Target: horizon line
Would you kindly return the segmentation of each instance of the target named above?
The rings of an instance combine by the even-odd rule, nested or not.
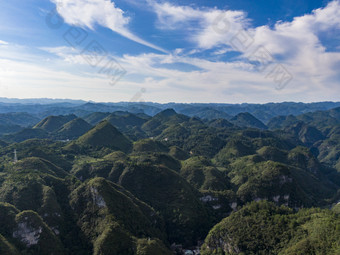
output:
[[[141,104],[145,103],[146,104],[158,104],[162,105],[171,104],[222,104],[231,105],[254,104],[261,105],[270,104],[274,104],[293,103],[300,104],[298,103],[304,104],[327,103],[340,103],[340,101],[334,101],[330,100],[322,101],[312,101],[308,102],[298,101],[281,101],[277,102],[269,101],[264,103],[250,102],[229,103],[227,102],[176,102],[170,101],[166,102],[148,101],[105,101],[107,102],[101,101],[87,100],[83,99],[65,98],[49,98],[45,97],[37,98],[18,98],[0,97],[0,102],[1,103],[12,103],[10,102],[5,102],[1,101],[2,99],[9,100],[25,101],[34,100],[41,100],[60,101],[62,101],[57,103],[62,103],[64,100],[66,104],[67,101],[81,101],[85,103],[106,104],[113,103],[111,104],[124,103],[132,103],[137,104],[137,103]]]

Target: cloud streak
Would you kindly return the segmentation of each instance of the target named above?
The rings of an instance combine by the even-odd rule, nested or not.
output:
[[[88,28],[94,30],[96,25],[99,25],[108,28],[124,37],[129,39],[138,43],[162,52],[166,52],[164,49],[142,39],[133,33],[129,30],[128,25],[130,21],[130,17],[126,16],[123,10],[115,6],[115,3],[108,0],[90,0],[92,1],[84,0],[50,0],[56,4],[58,13],[65,21],[67,23],[74,26],[79,26],[84,28]]]

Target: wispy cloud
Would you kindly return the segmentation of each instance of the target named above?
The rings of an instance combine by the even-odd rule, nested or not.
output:
[[[241,60],[232,62],[220,61],[211,61],[202,58],[182,55],[177,51],[172,54],[157,54],[153,53],[136,55],[110,56],[116,59],[128,73],[124,78],[113,87],[109,85],[109,81],[105,75],[93,71],[79,51],[70,47],[42,48],[45,52],[39,59],[34,53],[31,57],[35,63],[25,61],[31,56],[29,52],[24,53],[24,48],[15,55],[15,50],[11,50],[6,46],[1,46],[0,51],[1,56],[8,56],[0,61],[0,75],[3,84],[0,88],[2,95],[12,97],[35,97],[40,96],[78,98],[89,99],[97,101],[120,101],[129,100],[131,96],[144,87],[148,91],[144,96],[145,100],[163,102],[171,101],[184,102],[260,102],[297,100],[301,101],[336,100],[339,89],[334,81],[330,81],[326,87],[307,82],[304,74],[297,73],[292,85],[281,91],[275,90],[275,85],[270,79],[266,79],[261,73],[254,71],[254,66],[250,63]],[[195,65],[195,70],[183,70],[182,65]],[[13,53],[8,55],[4,54],[9,51]],[[48,58],[54,60],[48,62]]]
[[[11,44],[0,46],[0,92],[2,96],[7,97],[28,98],[41,97],[62,98],[85,99],[85,100],[112,101],[129,100],[138,88],[130,88],[130,90],[118,89],[109,85],[109,81],[106,75],[93,72],[90,68],[85,68],[89,65],[79,57],[79,63],[75,62],[77,56],[67,59],[67,54],[76,54],[72,48],[59,47],[58,49],[46,48],[46,54],[36,54],[40,50],[17,45]],[[64,52],[64,58],[55,57]]]
[[[311,44],[316,48],[321,45],[317,35],[321,31],[326,31],[336,27],[340,28],[340,0],[335,0],[329,3],[326,7],[315,10],[310,14],[295,18],[292,22],[277,22],[273,28],[266,26],[252,28],[251,24],[251,20],[247,19],[247,13],[243,11],[227,10],[222,10],[214,8],[195,8],[188,6],[175,5],[168,2],[160,2],[148,0],[158,18],[157,24],[158,28],[166,30],[189,30],[188,37],[191,41],[196,42],[196,46],[202,49],[212,49],[216,47],[227,46],[231,47],[231,40],[239,31],[248,31],[254,38],[255,45],[265,45],[272,54],[279,54],[285,52],[291,54],[297,52],[296,45]]]
[[[90,1],[86,0],[50,0],[57,5],[57,10],[60,15],[68,24],[94,30],[96,25],[99,25],[108,28],[117,33],[129,39],[138,43],[157,50],[162,52],[166,52],[164,49],[142,39],[133,33],[129,30],[128,25],[130,21],[130,17],[127,17],[123,10],[117,7],[116,7],[115,3],[109,0],[94,0]]]

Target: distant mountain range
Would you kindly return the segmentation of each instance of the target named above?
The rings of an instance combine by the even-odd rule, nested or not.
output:
[[[1,103],[18,104],[49,104],[62,103],[79,104],[83,104],[87,102],[88,101],[81,100],[63,99],[59,99],[41,98],[24,99],[12,98],[0,97],[0,101]]]
[[[23,112],[30,114],[41,119],[51,115],[63,115],[74,114],[79,117],[83,117],[95,112],[111,112],[121,111],[133,113],[142,113],[153,116],[166,109],[171,108],[177,112],[191,117],[195,116],[200,118],[209,120],[222,118],[228,120],[240,113],[248,112],[265,124],[271,119],[278,116],[299,115],[310,112],[328,110],[336,107],[340,107],[340,102],[327,102],[305,103],[286,102],[280,103],[254,104],[227,104],[213,103],[209,104],[195,103],[188,104],[180,103],[168,103],[164,104],[148,102],[130,102],[102,103],[88,102],[80,100],[56,99],[16,99],[0,98],[0,113]]]

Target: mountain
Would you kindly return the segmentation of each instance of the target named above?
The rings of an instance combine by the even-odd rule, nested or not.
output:
[[[193,108],[198,112],[207,108],[214,109],[218,111],[223,112],[231,116],[234,116],[238,114],[243,112],[247,112],[253,115],[260,120],[266,124],[271,118],[278,116],[295,115],[300,115],[308,112],[323,111],[338,107],[340,106],[340,102],[328,102],[306,103],[284,102],[280,103],[254,104],[242,103],[244,104],[217,104],[219,103],[211,104],[201,104],[197,103],[189,104],[182,104],[170,103],[162,105],[163,104],[153,104],[161,109],[172,108],[177,112],[185,115],[187,110],[189,115]]]
[[[139,139],[146,138],[147,136],[141,127],[145,122],[151,118],[151,117],[143,113],[134,114],[129,112],[117,111],[111,113],[107,113],[99,112],[93,113],[85,117],[85,120],[89,122],[90,124],[95,125],[104,120],[108,121],[131,140],[135,141]]]
[[[154,166],[146,164],[138,164],[129,166],[124,170],[119,178],[119,184],[128,190],[138,198],[149,204],[164,215],[165,222],[169,240],[171,243],[176,242],[183,242],[187,245],[194,245],[196,240],[204,237],[204,232],[210,225],[208,212],[198,199],[194,189],[182,178],[176,172],[161,166]],[[202,221],[203,218],[207,220]]]
[[[259,120],[249,113],[240,113],[230,119],[230,122],[237,126],[242,127],[249,127],[261,129],[267,129],[267,126],[265,125]]]
[[[75,243],[81,243],[81,237],[68,234],[74,230],[78,232],[72,218],[67,199],[68,193],[68,183],[64,180],[69,174],[59,167],[44,159],[35,157],[27,157],[20,160],[15,164],[8,165],[4,168],[6,173],[1,174],[0,195],[0,201],[5,203],[0,203],[0,219],[3,224],[0,228],[0,234],[16,247],[20,253],[37,254],[65,254],[65,240]],[[74,252],[79,247],[68,247]]]
[[[2,222],[6,224],[8,231],[13,233],[12,236],[8,236],[8,233],[2,233],[0,240],[0,250],[1,254],[21,254],[18,248],[17,250],[13,244],[26,248],[21,250],[26,253],[27,252],[35,254],[39,253],[44,254],[65,254],[65,251],[60,240],[56,235],[46,224],[38,214],[32,211],[27,211],[27,210],[20,212],[16,208],[12,208],[8,204],[0,203],[0,210],[8,215],[10,217],[2,217]],[[49,245],[53,243],[53,246]]]
[[[149,121],[145,123],[142,127],[150,136],[152,135],[156,136],[156,140],[164,142],[169,146],[175,146],[185,149],[183,150],[192,155],[202,155],[210,157],[214,156],[226,144],[223,138],[225,130],[219,131],[206,125],[200,120],[196,118],[190,118],[181,114],[177,114],[170,117],[166,117],[166,118],[155,116]],[[147,130],[145,126],[153,123],[149,127],[150,131]],[[156,126],[151,130],[152,125]]]
[[[83,119],[89,123],[89,124],[94,125],[98,124],[100,122],[109,115],[111,114],[107,112],[95,112],[93,113],[92,113],[84,117]]]
[[[254,132],[247,134],[245,131],[240,134],[229,138],[225,147],[216,155],[214,159],[216,166],[225,167],[228,178],[239,199],[244,202],[260,199],[265,199],[275,201],[281,204],[287,203],[292,207],[310,206],[314,204],[322,205],[328,202],[339,188],[340,182],[334,175],[337,175],[335,169],[331,170],[326,166],[322,165],[309,149],[304,147],[295,146],[267,131],[263,133],[259,132],[257,137]]]
[[[164,223],[152,208],[136,198],[130,193],[121,187],[102,178],[95,178],[90,181],[80,186],[71,193],[71,205],[75,210],[76,215],[80,219],[77,223],[84,233],[87,239],[93,244],[94,254],[140,254],[140,250],[146,249],[150,246],[154,246],[154,254],[171,254],[170,250],[163,244],[161,240],[166,238],[163,233]],[[151,240],[145,242],[144,237],[147,237]]]
[[[225,119],[217,118],[219,119],[210,120],[212,121],[208,122],[208,125],[212,127],[219,128],[227,128],[235,126],[232,123]]]
[[[58,130],[59,129],[65,124],[70,121],[77,118],[77,116],[73,115],[68,115],[64,116],[60,115],[61,116],[50,116],[42,120],[33,127],[36,128],[42,129],[49,132],[53,132]]]
[[[185,121],[189,120],[189,117],[181,114],[177,114],[173,109],[167,109],[159,113],[154,116],[149,120],[142,125],[142,130],[151,136],[155,136],[160,134],[165,127],[169,127],[169,126],[184,122]]]
[[[175,116],[177,114],[175,110],[170,108],[165,110],[164,110],[159,113],[153,117],[157,118],[165,118]]]
[[[291,137],[303,145],[309,147],[321,162],[325,163],[339,170],[340,168],[340,162],[339,158],[340,152],[340,147],[338,146],[340,139],[339,133],[340,119],[340,108],[338,107],[330,110],[312,112],[296,116],[284,116],[273,118],[267,125],[272,129],[280,129],[284,131],[281,135],[288,137]]]
[[[80,104],[84,104],[86,102],[82,100],[61,99],[39,98],[26,99],[10,98],[0,97],[0,102],[4,103],[17,104],[41,104],[39,105],[46,104],[51,104],[66,103],[74,105]]]
[[[128,112],[116,111],[118,112],[114,112],[107,116],[104,120],[108,121],[113,125],[120,131],[130,139],[134,141],[148,137],[147,136],[147,135],[141,128],[142,126],[150,117],[144,114],[140,114],[140,116]]]
[[[84,134],[92,128],[92,126],[84,120],[80,118],[76,118],[65,124],[57,131],[59,137],[61,137],[67,139],[72,139],[77,138]]]
[[[125,131],[134,127],[140,127],[147,121],[143,118],[141,118],[131,113],[127,112],[114,112],[106,117],[105,120],[109,121],[109,122],[120,130]]]
[[[10,130],[4,127],[3,132],[4,132],[3,137],[4,140],[20,142],[24,141],[28,139],[38,138],[43,139],[52,139],[56,140],[65,139],[75,139],[82,135],[91,129],[93,127],[88,123],[80,118],[76,118],[75,115],[69,115],[65,116],[50,116],[44,119],[32,128],[22,128],[15,126]],[[0,130],[1,132],[1,125]]]
[[[299,121],[297,117],[292,115],[287,115],[289,116],[278,116],[271,119],[269,121],[267,124],[268,128],[272,130],[276,129],[280,129],[288,127],[294,124]]]
[[[98,148],[105,147],[113,149],[120,150],[126,152],[130,151],[132,147],[132,143],[120,132],[113,126],[107,121],[102,121],[89,131],[80,137],[74,142],[81,147],[86,147],[88,146],[94,148]]]
[[[322,130],[328,126],[340,125],[340,107],[324,111],[320,111],[310,112],[303,114],[295,116],[290,115],[288,116],[279,116],[272,119],[268,122],[268,125],[271,129],[288,127],[300,121],[304,123],[309,125],[314,126],[319,129]]]
[[[180,173],[180,175],[184,178],[194,187],[200,190],[210,190],[221,191],[230,189],[230,183],[227,177],[213,165],[209,159],[204,157],[192,157],[182,163],[182,167]]]
[[[151,139],[145,139],[137,141],[133,145],[133,152],[137,153],[150,152],[168,152],[169,150],[169,148],[162,143],[158,141],[155,141]]]
[[[304,145],[308,146],[312,146],[315,143],[325,138],[321,131],[318,129],[316,127],[304,124],[304,122],[297,122],[297,123],[287,127],[283,129],[285,132],[292,134],[301,141]]]
[[[340,215],[334,213],[329,210],[313,209],[303,209],[296,213],[292,210],[286,207],[278,207],[271,203],[263,201],[258,203],[254,202],[244,207],[237,212],[233,213],[215,226],[209,233],[202,247],[202,255],[215,254],[309,254],[337,254],[340,250],[339,238],[340,232],[336,226],[340,224]]]
[[[200,107],[190,107],[192,108],[187,108],[179,112],[182,114],[193,117],[193,116],[197,117],[201,119],[211,120],[216,119],[230,119],[233,117],[225,112],[221,111],[220,111],[216,109],[207,107],[206,108]]]
[[[82,105],[75,107],[75,109],[90,112],[109,112],[120,111],[124,111],[125,109],[125,108],[118,105],[107,104],[103,103],[95,103],[89,102]]]

